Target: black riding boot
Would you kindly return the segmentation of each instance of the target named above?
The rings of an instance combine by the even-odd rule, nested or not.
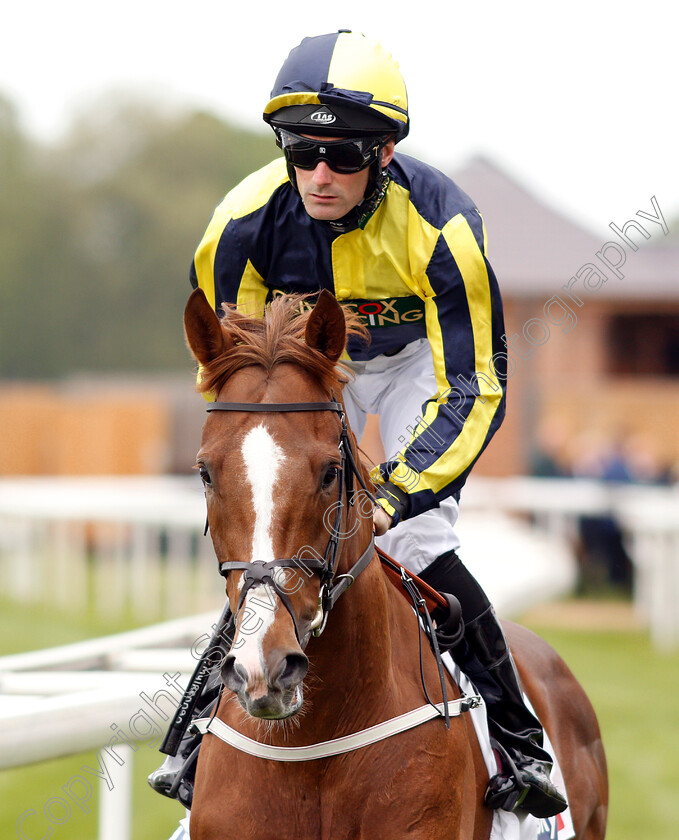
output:
[[[160,749],[167,757],[161,766],[150,774],[147,781],[155,791],[170,798],[177,799],[187,808],[191,808],[198,755],[203,736],[191,732],[191,722],[198,717],[209,717],[219,699],[222,688],[220,669],[232,643],[234,625],[232,616],[227,604],[224,609],[211,640],[192,676],[183,698],[179,705]]]
[[[436,589],[453,594],[460,600],[465,627],[464,638],[452,651],[455,660],[481,693],[487,708],[490,733],[500,745],[503,765],[501,773],[490,779],[484,800],[488,807],[508,810],[523,809],[540,818],[552,816],[567,808],[567,802],[549,778],[553,758],[542,748],[543,732],[540,723],[525,705],[515,666],[499,623],[485,592],[453,551],[442,555],[421,573],[420,577]]]
[[[176,753],[167,755],[162,765],[150,774],[147,779],[149,785],[160,794],[179,801],[187,809],[191,809],[197,761],[203,734],[192,734],[189,724],[180,741]],[[221,691],[221,684],[214,683],[202,695],[194,710],[194,717],[210,716],[213,706]]]

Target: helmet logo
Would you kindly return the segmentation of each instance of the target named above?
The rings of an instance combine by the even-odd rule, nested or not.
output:
[[[310,115],[310,120],[313,122],[322,124],[326,125],[335,122],[336,118],[334,114],[327,110],[320,110],[315,112]]]

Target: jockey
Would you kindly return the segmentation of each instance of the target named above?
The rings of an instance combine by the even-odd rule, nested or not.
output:
[[[235,186],[216,209],[196,253],[191,272],[191,285],[202,288],[215,309],[229,302],[248,314],[260,313],[270,299],[280,293],[330,291],[359,316],[371,334],[368,346],[350,340],[343,362],[356,374],[343,393],[353,433],[360,439],[368,414],[379,414],[381,435],[388,459],[372,471],[378,497],[374,520],[381,547],[434,587],[460,599],[465,627],[464,640],[452,653],[485,699],[491,732],[504,754],[503,770],[489,781],[484,801],[490,808],[524,809],[542,818],[562,811],[567,803],[549,779],[552,759],[542,748],[542,725],[526,707],[511,654],[488,597],[458,557],[455,529],[460,491],[472,467],[505,417],[506,362],[501,296],[487,256],[483,219],[471,199],[440,171],[394,150],[409,131],[406,87],[396,62],[377,42],[345,30],[305,39],[289,55],[278,75],[263,115],[284,155]]]

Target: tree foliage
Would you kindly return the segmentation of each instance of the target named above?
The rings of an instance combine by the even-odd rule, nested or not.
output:
[[[167,114],[143,102],[117,101],[113,107],[98,107],[79,121],[65,140],[46,149],[22,133],[13,105],[0,97],[0,378],[50,378],[73,372],[120,371],[159,371],[186,368],[189,359],[183,341],[182,314],[188,291],[188,270],[194,251],[216,204],[230,187],[277,154],[272,135],[240,129],[206,113]]]

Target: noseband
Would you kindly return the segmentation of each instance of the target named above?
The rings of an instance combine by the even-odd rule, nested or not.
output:
[[[308,641],[309,633],[302,638],[297,618],[283,584],[276,577],[276,570],[294,568],[318,574],[321,582],[319,602],[322,613],[322,619],[314,630],[315,635],[320,635],[327,621],[328,614],[341,594],[349,587],[368,564],[374,552],[374,533],[365,551],[346,574],[335,576],[338,551],[341,537],[342,503],[346,488],[347,501],[350,507],[355,503],[354,476],[374,503],[374,498],[357,466],[350,443],[344,408],[341,403],[334,401],[326,402],[274,403],[209,402],[206,411],[225,411],[263,413],[279,413],[329,411],[337,414],[341,423],[341,433],[338,445],[341,460],[338,478],[338,497],[334,522],[323,558],[299,556],[265,561],[242,562],[230,561],[220,561],[220,574],[226,577],[230,571],[243,571],[243,582],[237,610],[241,608],[250,589],[261,584],[266,584],[272,587],[291,616],[299,644],[303,647]]]

